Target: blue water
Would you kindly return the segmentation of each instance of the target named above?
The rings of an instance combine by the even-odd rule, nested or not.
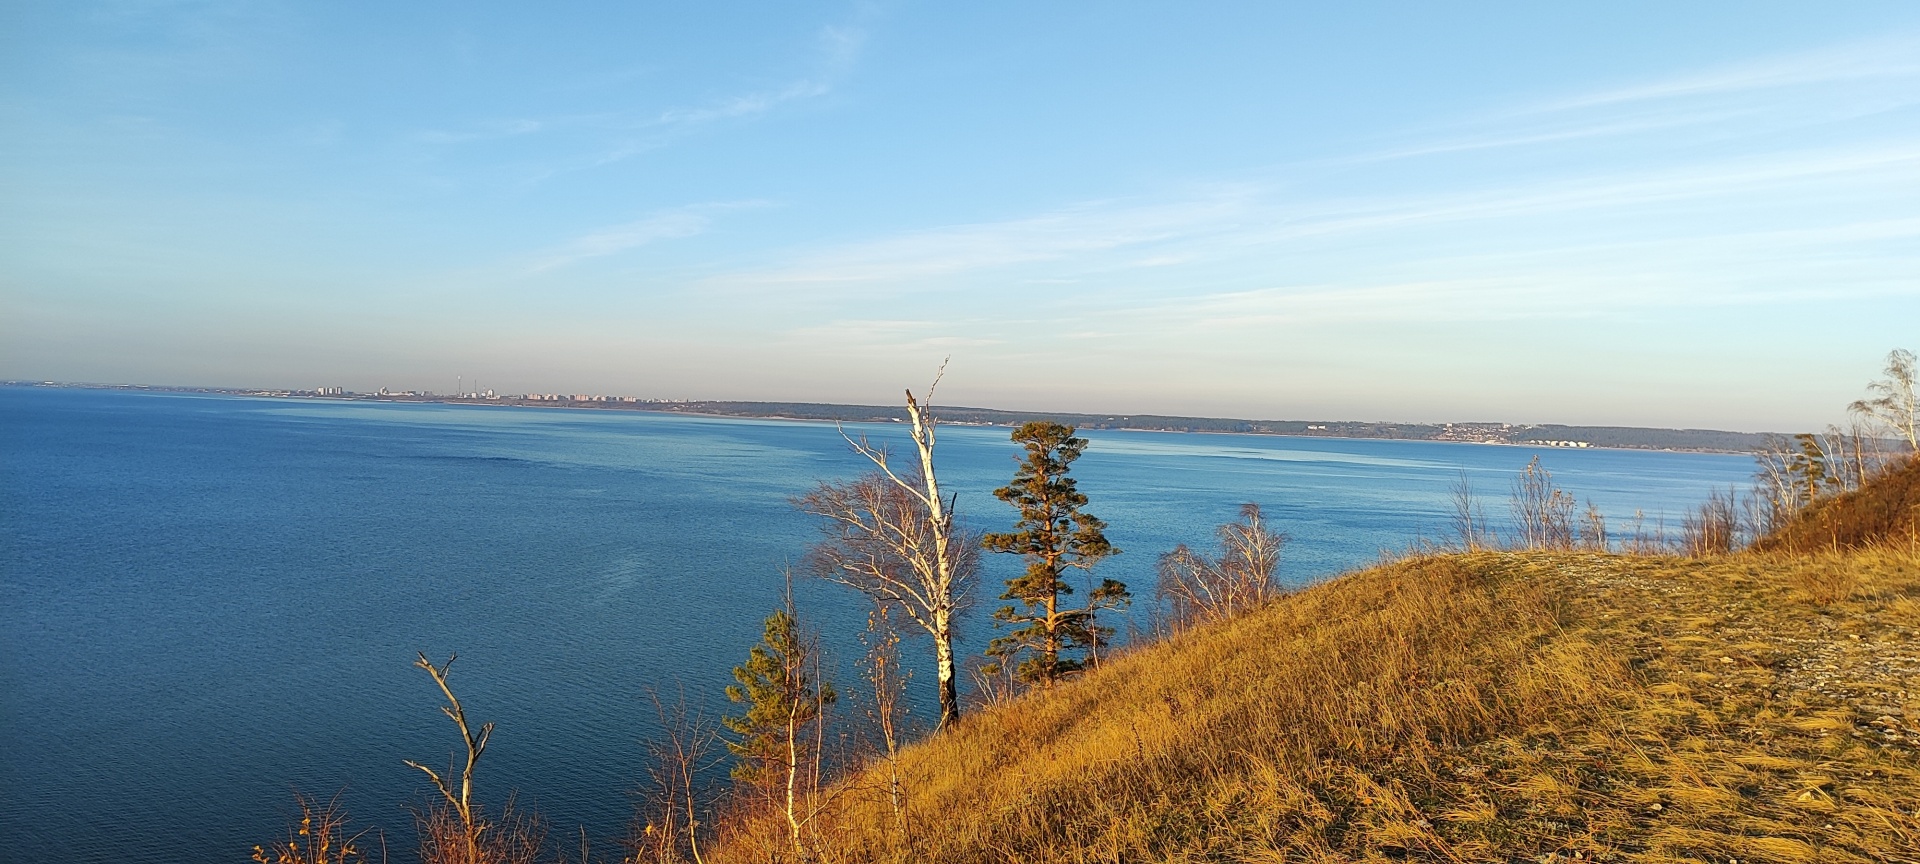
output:
[[[831,425],[628,413],[278,400],[0,387],[0,852],[0,861],[142,862],[237,861],[284,829],[293,790],[340,798],[360,827],[382,826],[398,862],[413,841],[407,806],[425,802],[426,783],[402,758],[442,765],[456,743],[431,682],[410,664],[416,652],[461,655],[451,678],[473,718],[499,724],[478,778],[479,799],[496,804],[510,791],[548,815],[559,838],[585,830],[606,850],[628,821],[652,714],[644,688],[681,686],[711,706],[781,591],[783,567],[797,564],[815,528],[787,502],[820,480],[850,477],[862,468]],[[1191,434],[1089,432],[1093,445],[1073,470],[1122,554],[1101,568],[1148,596],[1155,556],[1181,541],[1201,543],[1245,501],[1257,501],[1291,538],[1284,565],[1288,582],[1308,582],[1445,532],[1448,485],[1466,469],[1498,517],[1510,477],[1538,451],[1561,485],[1621,521],[1637,508],[1674,519],[1711,489],[1748,481],[1750,460],[1733,456]],[[989,494],[1010,477],[1016,452],[1003,428],[942,427],[942,477],[974,527],[1004,530],[1013,512]],[[801,578],[795,594],[845,657],[864,607],[838,587]],[[976,647],[991,635],[978,613],[965,636]],[[878,440],[905,440],[897,425],[861,429]],[[1016,565],[994,559],[986,580],[996,586]]]

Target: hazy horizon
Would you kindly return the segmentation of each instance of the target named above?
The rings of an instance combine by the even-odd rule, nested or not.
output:
[[[1461,425],[1502,424],[1518,427],[1559,426],[1598,428],[1678,429],[1684,431],[1794,434],[1803,430],[1773,429],[1737,429],[1722,427],[1662,427],[1615,423],[1572,424],[1501,417],[1438,417],[1352,416],[1338,417],[1169,414],[1165,412],[1110,410],[1070,410],[1047,406],[1008,406],[979,404],[927,403],[938,414],[940,410],[1054,413],[1065,416],[1101,415],[1136,418],[1159,417],[1266,422],[1320,421],[1341,423],[1419,425]],[[388,395],[428,400],[417,404],[488,405],[465,397],[480,397],[489,390],[502,400],[537,395],[612,397],[635,397],[640,404],[724,404],[810,405],[858,408],[898,408],[901,400],[866,402],[832,402],[810,399],[744,400],[657,396],[643,393],[599,392],[587,393],[577,388],[531,393],[501,393],[483,382],[484,391],[453,389],[446,391],[388,389]],[[191,396],[200,391],[222,396],[251,397],[258,393],[289,393],[288,397],[262,396],[258,398],[317,398],[353,401],[382,396],[379,388],[316,396],[313,387],[274,385],[246,386],[119,381],[60,381],[45,379],[0,379],[9,385],[82,389],[126,389],[130,392],[179,393]],[[671,411],[667,413],[723,419],[788,421],[806,423],[835,421],[813,417]],[[521,407],[539,410],[577,408],[581,406],[564,402],[509,403],[490,407]],[[1393,440],[1435,443],[1476,443],[1413,438],[1357,439],[1342,435],[1330,435],[1328,440]],[[1294,433],[1244,433],[1197,429],[1197,434],[1270,434],[1291,437],[1321,437]],[[1164,432],[1168,429],[1112,427],[1128,431]],[[966,421],[949,419],[945,422],[972,426]],[[925,388],[912,388],[923,395]]]
[[[443,3],[392,9],[120,0],[88,4],[18,3],[0,12],[0,378],[201,386],[451,390],[456,376],[502,392],[593,392],[675,399],[891,404],[951,355],[941,403],[1006,409],[1256,418],[1535,423],[1790,431],[1836,422],[1892,349],[1920,343],[1920,6],[1887,2],[1811,9],[1799,4],[1273,8],[941,6],[908,2],[657,9],[606,5],[562,11]]]

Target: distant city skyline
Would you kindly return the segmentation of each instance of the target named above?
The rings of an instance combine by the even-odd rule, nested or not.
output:
[[[1895,346],[1920,349],[1920,12],[1914,4],[1531,4],[1158,7],[801,3],[760,8],[423,4],[403,7],[125,2],[11,4],[0,23],[0,378],[196,386],[438,390],[474,380],[499,393],[606,393],[652,398],[890,404],[952,356],[938,401],[959,406],[1100,413],[1799,430],[1838,421]]]

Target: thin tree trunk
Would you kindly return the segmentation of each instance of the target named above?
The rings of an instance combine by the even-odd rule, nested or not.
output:
[[[937,661],[938,686],[940,707],[940,718],[937,729],[945,729],[958,722],[960,716],[957,692],[956,669],[952,640],[951,611],[943,608],[935,611],[933,638]]]
[[[785,815],[789,823],[791,840],[796,854],[800,860],[805,860],[805,853],[801,836],[801,826],[797,817],[796,802],[796,785],[798,778],[799,766],[797,713],[799,709],[796,702],[796,707],[790,709],[787,736],[788,752],[786,786]]]
[[[907,391],[907,407],[925,486],[929,520],[934,540],[935,563],[941,603],[952,603],[955,578],[955,564],[950,546],[952,538],[952,518],[940,491],[935,471],[934,454],[935,441],[933,424],[911,392]],[[934,611],[934,640],[938,666],[940,718],[936,729],[944,729],[958,721],[960,711],[954,672],[950,610],[943,606]]]

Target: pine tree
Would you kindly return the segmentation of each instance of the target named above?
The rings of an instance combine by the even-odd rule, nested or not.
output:
[[[739,761],[731,773],[734,779],[762,791],[768,803],[780,808],[788,821],[796,853],[805,858],[801,838],[802,826],[812,818],[805,799],[819,788],[826,707],[838,698],[831,684],[819,679],[818,645],[801,630],[789,600],[766,619],[762,643],[750,648],[748,661],[732,671],[737,684],[726,687],[728,700],[748,706],[743,715],[722,717],[724,727],[739,737],[726,744]]]
[[[1028,564],[1023,574],[1009,582],[1000,599],[1018,601],[995,612],[996,621],[1018,628],[992,641],[986,653],[996,659],[987,667],[990,675],[1020,658],[1013,671],[1021,680],[1046,686],[1082,671],[1113,631],[1096,623],[1098,610],[1124,607],[1131,598],[1125,585],[1109,578],[1091,587],[1084,605],[1070,606],[1064,600],[1075,592],[1065,577],[1069,569],[1088,571],[1100,560],[1120,552],[1104,536],[1105,523],[1080,509],[1088,503],[1068,473],[1070,464],[1080,456],[1089,442],[1074,436],[1074,427],[1039,420],[1022,425],[1011,438],[1026,447],[1026,455],[1010,484],[993,493],[1020,511],[1014,532],[985,535],[982,546],[989,551],[1024,555]]]

